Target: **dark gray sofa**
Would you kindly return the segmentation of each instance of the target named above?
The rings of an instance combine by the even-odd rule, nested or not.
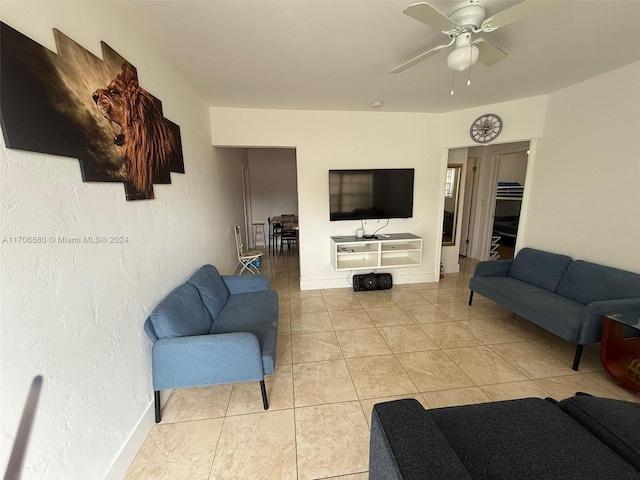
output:
[[[371,424],[369,480],[448,480],[484,479],[499,480],[543,480],[548,479],[631,480],[640,478],[640,404],[579,394],[558,403],[550,399],[532,398],[426,410],[414,398],[374,404]]]
[[[469,283],[470,291],[469,305],[472,305],[473,295],[476,292],[562,338],[578,343],[572,369],[578,370],[583,345],[600,341],[604,314],[622,311],[640,307],[640,275],[635,273],[580,260],[573,260],[567,256],[529,248],[522,248],[513,260],[504,260],[479,262]],[[631,330],[627,335],[634,335]]]

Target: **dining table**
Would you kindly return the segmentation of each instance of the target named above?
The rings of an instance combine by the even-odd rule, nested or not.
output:
[[[294,229],[298,229],[298,216],[296,215],[279,215],[271,218],[271,223],[274,224],[281,224],[285,221],[291,221]]]

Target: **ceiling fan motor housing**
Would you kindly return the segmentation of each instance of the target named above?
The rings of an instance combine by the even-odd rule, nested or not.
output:
[[[461,26],[472,26],[476,29],[481,25],[486,16],[484,4],[482,5],[479,0],[468,0],[458,5],[454,9],[448,16],[452,20]]]

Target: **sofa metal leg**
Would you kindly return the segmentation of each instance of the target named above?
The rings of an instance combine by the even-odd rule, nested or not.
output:
[[[261,390],[263,403],[264,410],[268,410],[269,406],[267,396],[266,388],[264,380],[261,380],[260,383]]]
[[[578,371],[578,368],[580,361],[584,345],[580,344],[578,344],[576,350],[574,358],[574,360],[572,368],[574,371]]]
[[[471,289],[470,293],[468,305],[470,306],[472,305],[472,301],[474,293],[473,289],[472,291]]]
[[[156,423],[160,423],[161,419],[161,408],[160,395],[160,391],[154,391],[155,412],[155,421]]]

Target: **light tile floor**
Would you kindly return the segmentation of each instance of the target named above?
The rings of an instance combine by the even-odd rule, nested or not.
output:
[[[468,281],[476,262],[461,258],[461,273],[447,275],[439,283],[396,285],[392,290],[354,293],[351,288],[303,291],[298,287],[299,268],[296,256],[265,257],[263,269],[280,298],[278,355],[276,372],[266,380],[271,409],[263,411],[258,382],[175,390],[164,407],[162,423],[154,426],[126,475],[126,479],[244,479],[322,479],[363,480],[367,478],[371,408],[376,402],[413,397],[429,408],[535,396],[562,399],[581,391],[596,395],[640,402],[640,397],[616,385],[600,366],[598,344],[585,347],[579,373],[571,369],[575,345],[558,338],[476,294],[472,307],[468,307]]]

